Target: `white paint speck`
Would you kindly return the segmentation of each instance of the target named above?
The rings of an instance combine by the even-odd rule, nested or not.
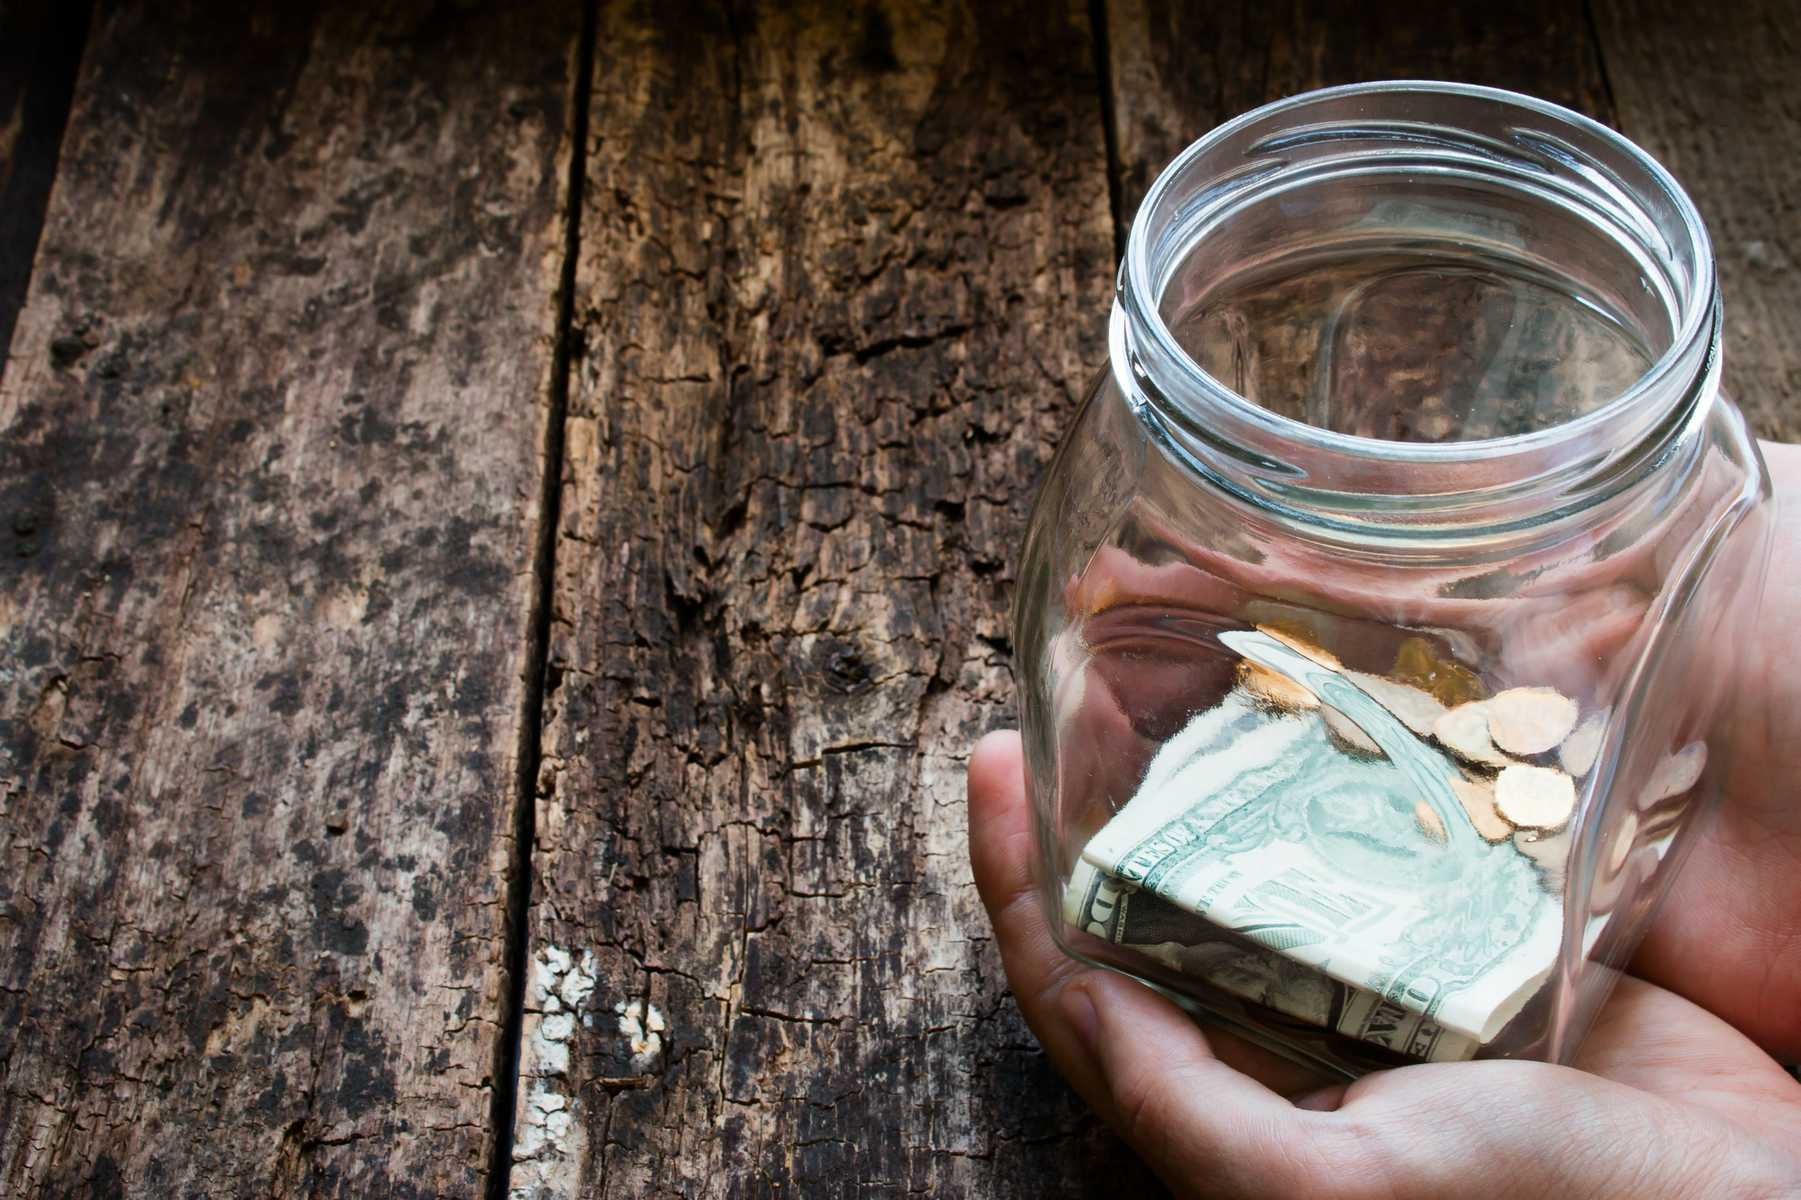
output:
[[[517,1113],[509,1193],[512,1200],[559,1200],[580,1195],[581,1167],[585,1154],[585,1130],[577,1117],[575,1101],[565,1093],[577,1020],[591,1026],[591,1015],[580,1013],[596,986],[596,965],[592,951],[582,951],[579,957],[561,948],[548,945],[537,952],[532,961],[522,1032],[520,1075],[523,1096]]]
[[[655,1005],[633,1001],[616,1003],[613,1010],[619,1015],[618,1030],[626,1038],[634,1064],[645,1065],[662,1051],[662,1034],[667,1031],[667,1021]]]

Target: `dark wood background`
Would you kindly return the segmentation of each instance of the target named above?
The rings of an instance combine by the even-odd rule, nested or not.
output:
[[[1591,113],[1634,136],[1687,183],[1713,230],[1727,300],[1729,386],[1766,436],[1801,433],[1801,88],[1793,3],[1188,4],[571,5],[486,3],[0,6],[0,436],[0,1191],[8,1195],[1075,1196],[1155,1189],[1049,1070],[1010,1002],[966,866],[961,771],[972,738],[1012,719],[1007,610],[1026,503],[1102,345],[1115,251],[1138,198],[1164,160],[1216,122],[1276,96],[1353,79],[1438,76],[1521,88]]]

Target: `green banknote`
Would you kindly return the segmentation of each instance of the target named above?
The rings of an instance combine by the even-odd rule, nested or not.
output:
[[[1445,781],[1457,774],[1455,763],[1390,719],[1391,727],[1360,710],[1357,699],[1334,692],[1334,704],[1364,727],[1386,752],[1378,758],[1349,754],[1332,740],[1318,711],[1273,711],[1238,691],[1194,719],[1158,752],[1135,795],[1086,846],[1081,857],[1093,870],[1208,921],[1293,962],[1477,1044],[1488,1043],[1542,985],[1556,961],[1563,931],[1562,901],[1545,888],[1534,865],[1507,843],[1490,845],[1475,835]],[[1423,801],[1440,814],[1446,837],[1429,837],[1415,814]],[[1266,660],[1297,676],[1307,672],[1273,653]]]
[[[1094,936],[1134,949],[1175,972],[1206,980],[1232,996],[1262,1006],[1298,1022],[1339,1033],[1381,1047],[1429,1061],[1458,1061],[1474,1057],[1478,1044],[1369,991],[1356,988],[1270,950],[1230,939],[1210,922],[1116,879],[1085,861],[1078,862],[1064,896],[1064,920]]]

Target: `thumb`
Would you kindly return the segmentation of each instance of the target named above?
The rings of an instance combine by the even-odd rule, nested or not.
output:
[[[1118,1132],[1178,1194],[1229,1197],[1320,1195],[1319,1180],[1327,1178],[1305,1125],[1310,1116],[1273,1091],[1221,1061],[1203,1031],[1169,1000],[1131,979],[1096,970],[1072,981],[1060,999],[1061,1015],[1100,1072],[1112,1103],[1103,1109]]]

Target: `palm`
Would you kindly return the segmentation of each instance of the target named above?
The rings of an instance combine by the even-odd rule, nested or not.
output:
[[[1326,1089],[1298,1069],[1230,1036],[1204,1035],[1168,1002],[1126,980],[1081,966],[1057,950],[1036,897],[1030,866],[1033,844],[1017,736],[987,738],[969,765],[971,861],[1021,1011],[1063,1073],[1179,1192],[1224,1196],[1324,1195],[1344,1197],[1467,1194],[1622,1194],[1661,1196],[1778,1191],[1801,1177],[1801,1091],[1771,1057],[1801,1059],[1801,813],[1790,782],[1801,777],[1801,654],[1786,631],[1801,614],[1801,447],[1765,447],[1780,503],[1755,676],[1738,683],[1725,804],[1697,842],[1640,954],[1579,1053],[1578,1071],[1539,1063],[1492,1061],[1409,1067]],[[1093,731],[1108,746],[1130,745],[1123,728]]]
[[[1493,1061],[1408,1067],[1327,1089],[1298,1069],[1231,1037],[1203,1033],[1167,1001],[1123,978],[1084,967],[1060,953],[1051,938],[1031,877],[1032,839],[1017,735],[986,738],[969,765],[971,861],[1019,1008],[1054,1061],[1083,1095],[1180,1193],[1216,1196],[1377,1196],[1583,1194],[1670,1196],[1777,1190],[1801,1175],[1793,1154],[1801,1124],[1801,1092],[1775,1062],[1732,1026],[1668,990],[1625,978],[1580,1054],[1580,1071],[1538,1063]],[[1712,962],[1726,952],[1701,948],[1704,931],[1665,928],[1674,963]],[[1697,871],[1713,870],[1711,853],[1696,859]]]
[[[1763,607],[1763,639],[1754,675],[1739,688],[1733,724],[1736,732],[1724,806],[1707,837],[1697,844],[1634,965],[1636,972],[1724,1017],[1775,1056],[1792,1063],[1801,1058],[1801,890],[1801,804],[1796,804],[1795,781],[1801,778],[1801,653],[1789,631],[1801,613],[1801,446],[1764,445],[1776,486],[1778,527]]]

